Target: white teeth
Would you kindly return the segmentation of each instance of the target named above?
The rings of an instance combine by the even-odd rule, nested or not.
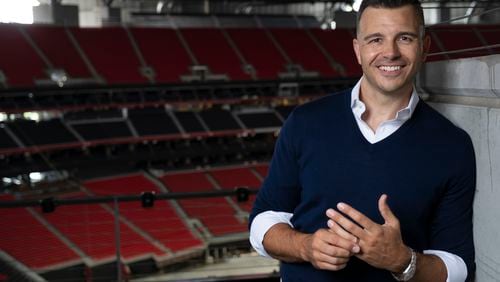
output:
[[[401,69],[401,66],[380,66],[379,69],[381,69],[381,70],[390,72],[391,71],[396,71]]]

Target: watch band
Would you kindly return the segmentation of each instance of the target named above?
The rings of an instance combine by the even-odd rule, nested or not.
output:
[[[392,276],[398,281],[408,281],[414,277],[416,270],[417,256],[416,252],[412,249],[410,247],[411,255],[411,259],[409,264],[406,268],[402,273],[392,273],[391,271]]]

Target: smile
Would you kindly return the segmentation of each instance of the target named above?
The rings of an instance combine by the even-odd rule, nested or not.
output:
[[[378,68],[383,71],[388,72],[393,72],[401,70],[402,66],[379,66]]]

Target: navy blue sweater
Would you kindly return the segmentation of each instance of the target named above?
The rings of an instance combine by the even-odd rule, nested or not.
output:
[[[278,139],[268,175],[258,195],[250,219],[250,223],[258,213],[270,210],[293,213],[292,222],[296,230],[306,233],[313,233],[321,228],[327,228],[326,209],[335,207],[338,202],[346,202],[376,222],[383,223],[377,204],[379,197],[385,192],[388,196],[388,204],[401,223],[402,235],[404,243],[418,251],[429,249],[448,251],[459,256],[465,261],[470,278],[475,270],[472,225],[472,204],[475,187],[475,158],[472,143],[468,135],[421,100],[417,106],[411,119],[406,122],[394,133],[378,143],[371,144],[364,138],[357,125],[350,106],[350,90],[322,98],[296,108],[284,124]],[[336,272],[318,270],[308,263],[281,263],[281,274],[283,281],[394,281],[388,271],[376,269],[353,256],[345,269]]]

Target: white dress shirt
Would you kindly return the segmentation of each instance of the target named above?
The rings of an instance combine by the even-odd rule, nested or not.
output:
[[[362,118],[362,114],[366,111],[366,107],[359,97],[360,84],[363,78],[361,78],[351,91],[351,107],[358,126],[363,135],[371,144],[379,142],[389,136],[400,128],[406,121],[410,119],[419,101],[419,98],[414,87],[408,106],[398,111],[395,118],[381,123],[375,133]],[[264,236],[271,227],[278,223],[285,223],[293,227],[291,220],[293,214],[285,212],[266,211],[259,214],[254,218],[250,228],[250,242],[254,249],[261,255],[267,257],[271,257],[264,248],[263,243]],[[435,250],[424,250],[424,254],[432,254],[438,256],[444,263],[448,272],[447,282],[464,282],[467,276],[467,268],[463,259],[456,255],[445,251]]]

